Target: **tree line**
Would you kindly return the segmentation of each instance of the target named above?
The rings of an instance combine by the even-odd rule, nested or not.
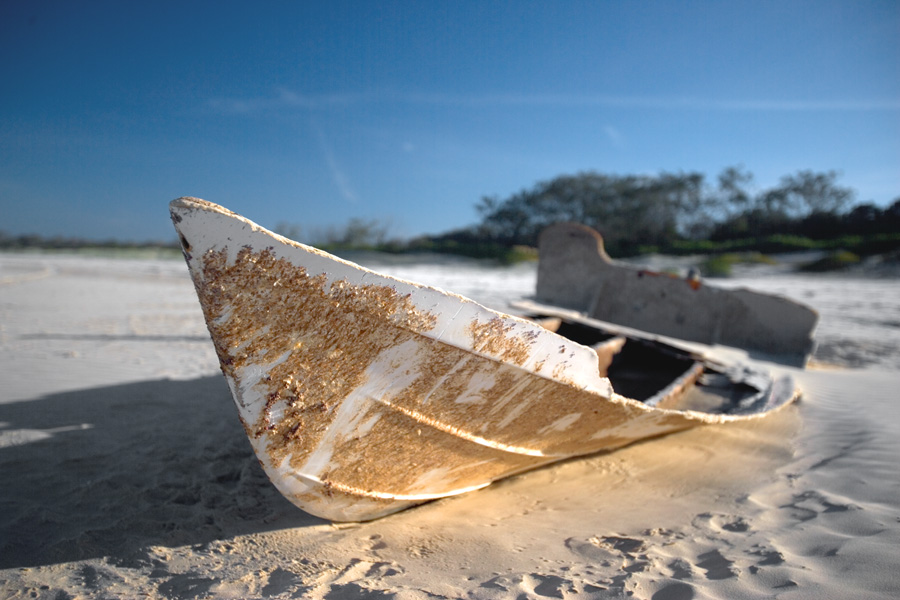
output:
[[[838,173],[804,170],[782,177],[776,186],[755,191],[752,174],[740,167],[728,167],[720,173],[713,184],[708,184],[702,173],[661,173],[657,175],[612,175],[590,171],[543,181],[506,198],[486,197],[476,206],[482,221],[474,226],[432,238],[432,242],[454,240],[461,243],[493,244],[500,247],[535,246],[540,231],[553,223],[569,221],[585,224],[600,232],[610,253],[616,256],[626,256],[650,251],[677,252],[735,243],[754,250],[780,237],[784,243],[790,237],[818,241],[850,236],[879,237],[889,240],[881,245],[900,246],[900,197],[884,210],[871,203],[854,205],[855,191],[837,183]]]
[[[710,183],[701,172],[661,173],[654,175],[618,175],[589,171],[542,181],[505,198],[483,197],[476,207],[480,221],[474,225],[442,234],[403,240],[388,236],[390,225],[376,220],[351,219],[345,227],[304,231],[285,222],[276,226],[276,232],[334,252],[365,249],[389,252],[440,252],[511,261],[534,256],[539,233],[550,224],[567,221],[585,224],[600,232],[610,255],[621,257],[651,252],[679,254],[742,251],[781,252],[811,248],[846,249],[861,255],[889,252],[900,248],[900,196],[884,209],[872,203],[856,204],[854,190],[838,184],[838,173],[803,170],[783,177],[771,188],[757,189],[752,173],[740,167],[727,167]],[[117,249],[154,246],[177,248],[177,242],[140,244],[110,240],[99,242],[73,238],[5,235],[0,230],[0,249],[23,249],[33,247],[59,249],[93,247]]]
[[[165,250],[181,248],[176,239],[169,241],[148,241],[142,242],[117,240],[117,239],[96,240],[78,237],[69,237],[57,235],[49,237],[33,233],[17,235],[12,235],[0,230],[0,249],[11,250],[41,249],[58,250],[78,250],[88,248],[93,248],[105,250],[126,250],[149,249]]]

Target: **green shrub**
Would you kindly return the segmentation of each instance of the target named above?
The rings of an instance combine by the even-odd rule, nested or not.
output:
[[[805,264],[800,267],[800,271],[811,272],[825,272],[842,270],[860,262],[859,256],[851,252],[844,250],[838,250],[827,255],[817,260]]]
[[[726,253],[714,255],[707,258],[700,266],[701,273],[707,277],[729,277],[732,273],[732,269],[735,264],[759,264],[774,265],[778,262],[766,255],[759,252],[747,252],[745,253]]]
[[[741,262],[749,264],[756,264],[775,265],[779,262],[767,255],[760,252],[750,252],[742,255]]]
[[[730,277],[733,265],[740,260],[738,254],[728,253],[715,255],[708,257],[700,266],[701,273],[706,277]]]

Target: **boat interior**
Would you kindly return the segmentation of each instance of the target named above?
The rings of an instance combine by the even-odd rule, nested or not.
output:
[[[604,330],[598,327],[556,316],[528,315],[527,317],[549,330],[580,344],[590,347],[598,354],[601,376],[606,376],[617,394],[655,407],[716,413],[728,413],[755,403],[766,391],[743,381],[739,381],[690,352],[654,339],[645,339]]]

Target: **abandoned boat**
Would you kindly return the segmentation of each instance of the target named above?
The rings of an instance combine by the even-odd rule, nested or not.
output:
[[[270,479],[289,500],[309,513],[339,522],[373,519],[425,501],[475,490],[501,478],[567,458],[617,448],[638,440],[700,425],[756,418],[789,403],[798,395],[794,383],[742,368],[715,365],[684,349],[602,327],[598,321],[548,309],[527,319],[495,312],[458,295],[382,275],[268,231],[221,206],[190,197],[172,201],[171,214],[223,372],[254,451]]]
[[[540,302],[576,310],[597,319],[683,340],[742,348],[759,357],[794,366],[804,366],[815,347],[814,335],[819,315],[812,309],[790,299],[746,289],[729,290],[705,284],[696,277],[685,278],[624,265],[612,260],[605,251],[601,234],[586,226],[573,223],[560,223],[544,228],[539,237],[539,259],[536,298]]]

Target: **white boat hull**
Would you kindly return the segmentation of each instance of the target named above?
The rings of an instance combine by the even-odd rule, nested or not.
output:
[[[351,521],[372,519],[424,501],[475,490],[503,477],[573,456],[611,449],[645,438],[702,424],[748,418],[654,408],[615,394],[608,379],[601,376],[596,352],[524,320],[495,312],[462,297],[381,275],[272,233],[217,205],[189,197],[172,201],[171,212],[218,356],[248,437],[266,473],[285,496],[302,509],[330,520]]]
[[[617,263],[606,254],[601,235],[588,227],[572,223],[561,223],[546,228],[540,235],[536,298],[541,302],[574,309],[600,320],[680,339],[709,344],[720,344],[746,349],[765,359],[804,367],[815,346],[814,333],[819,317],[814,310],[790,299],[743,289],[725,289],[712,286],[695,279],[683,279],[667,274],[638,269]]]

